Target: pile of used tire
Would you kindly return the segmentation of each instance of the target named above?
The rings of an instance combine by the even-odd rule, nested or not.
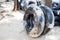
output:
[[[31,37],[39,37],[39,36],[45,35],[47,33],[54,27],[54,14],[53,14],[53,11],[48,7],[44,5],[41,5],[39,0],[38,1],[35,1],[35,0],[27,0],[27,3],[26,0],[23,1],[21,0],[20,5],[22,10],[25,10],[25,15],[24,15],[24,18],[23,18],[25,22],[25,28],[28,35]],[[23,3],[25,1],[26,3]],[[23,4],[25,4],[25,6]],[[22,4],[23,6],[21,6]]]
[[[54,2],[53,3],[53,8],[52,8],[55,18],[55,26],[60,26],[60,4],[59,6],[60,3]]]

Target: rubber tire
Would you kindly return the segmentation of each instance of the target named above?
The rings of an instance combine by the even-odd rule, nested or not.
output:
[[[49,7],[45,6],[40,6],[40,7],[44,13],[45,17],[45,25],[44,30],[41,35],[44,35],[48,33],[54,26],[54,15],[52,11]],[[48,28],[51,27],[52,26],[52,28]]]
[[[24,16],[24,20],[26,22],[25,28],[28,35],[31,37],[37,38],[36,37],[39,37],[43,31],[44,29],[44,25],[45,25],[45,18],[44,18],[44,14],[43,11],[41,10],[41,8],[39,8],[37,5],[36,7],[33,8],[33,7],[30,7],[26,11]],[[30,29],[26,28],[27,27],[26,25],[29,25],[27,24],[27,18],[28,18],[28,15],[33,14],[34,15],[34,21],[35,19],[37,20],[36,18],[38,18],[38,21],[37,21],[39,23],[39,26],[36,26],[37,27],[39,28],[37,29],[38,31],[37,32],[38,32],[38,34],[34,33],[35,31],[33,31],[35,29],[35,26],[34,27],[32,27],[32,29],[30,31],[28,31]],[[35,22],[34,25],[35,25]],[[32,30],[32,33],[31,33]],[[36,16],[36,15],[38,15]],[[37,17],[35,18],[35,17]],[[31,12],[32,12],[32,13]],[[38,12],[38,13],[37,12]],[[28,30],[27,30],[28,29]]]

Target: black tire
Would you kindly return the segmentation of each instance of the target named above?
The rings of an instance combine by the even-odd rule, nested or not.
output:
[[[27,33],[30,37],[39,37],[43,31],[44,29],[44,25],[45,25],[45,18],[44,17],[43,11],[41,10],[41,8],[38,7],[37,5],[36,7],[30,7],[26,11],[24,16],[24,20],[26,22],[25,29],[26,29]],[[31,24],[34,24],[32,26],[26,26],[26,25],[31,25]],[[29,17],[33,19],[28,19]],[[30,23],[30,20],[31,20],[31,24],[29,24]],[[29,23],[27,22],[29,20]],[[32,23],[32,21],[35,21]],[[31,29],[29,29],[31,27]],[[27,19],[28,19],[28,20]]]
[[[21,11],[22,9],[22,8],[21,4],[23,0],[19,0],[21,1],[18,1],[20,8]]]
[[[21,10],[25,11],[26,7],[26,4],[24,0],[20,0],[19,4],[20,6],[20,10]],[[25,4],[23,6],[20,4]]]
[[[56,22],[60,22],[60,17],[59,16],[55,16],[55,20]]]
[[[44,13],[45,17],[45,23],[44,32],[43,30],[42,35],[44,35],[50,31],[54,26],[54,15],[52,11],[49,7],[45,6],[40,6],[40,7]],[[50,29],[50,27],[51,27],[51,28]]]
[[[53,26],[60,26],[60,23],[59,22],[55,22],[55,25]]]

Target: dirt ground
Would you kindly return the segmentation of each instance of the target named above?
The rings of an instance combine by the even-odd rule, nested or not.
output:
[[[0,19],[0,40],[60,40],[60,27],[58,27],[58,26],[53,28],[49,33],[38,38],[32,38],[27,35],[24,27],[24,23],[23,18],[24,14],[19,12],[12,12],[8,13],[7,12],[3,13],[4,17],[1,21]]]

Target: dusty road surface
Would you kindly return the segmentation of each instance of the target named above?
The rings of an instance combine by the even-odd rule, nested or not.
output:
[[[23,19],[24,14],[19,12],[11,12],[9,13],[3,13],[3,14],[5,17],[1,20],[0,21],[0,40],[60,40],[60,27],[55,27],[47,34],[41,37],[37,38],[32,38],[27,35],[25,30],[24,26],[23,22],[24,24]]]

